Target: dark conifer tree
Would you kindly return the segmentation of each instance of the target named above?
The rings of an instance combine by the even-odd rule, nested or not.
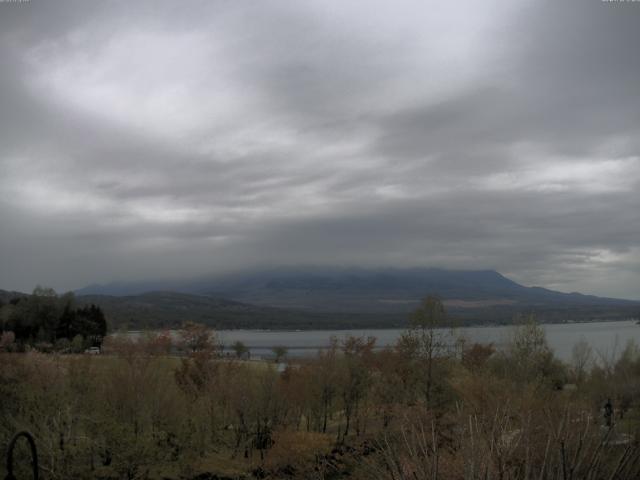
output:
[[[72,306],[67,302],[59,319],[58,324],[56,330],[56,338],[63,338],[72,339],[74,335],[72,334],[72,330],[75,325],[75,321],[76,313],[71,307]]]

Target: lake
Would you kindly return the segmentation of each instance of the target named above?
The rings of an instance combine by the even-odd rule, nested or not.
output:
[[[377,346],[382,347],[393,344],[405,330],[399,329],[359,329],[353,330],[273,331],[251,330],[224,330],[218,331],[219,338],[227,348],[235,341],[240,341],[250,348],[252,357],[272,356],[271,347],[281,345],[288,347],[288,356],[299,357],[314,355],[318,349],[327,347],[331,336],[342,338],[348,335],[359,336],[373,336],[377,338]],[[640,346],[640,326],[632,321],[551,324],[542,325],[546,333],[548,343],[559,359],[570,360],[573,346],[582,339],[589,343],[596,353],[607,358],[618,355],[623,350],[629,339],[634,339]],[[514,329],[508,325],[458,328],[456,333],[465,337],[469,342],[492,343],[499,348],[505,345]]]

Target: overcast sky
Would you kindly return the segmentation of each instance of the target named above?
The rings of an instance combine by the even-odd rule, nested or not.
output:
[[[23,3],[0,2],[0,288],[30,291],[38,282],[62,291],[95,282],[181,277],[272,265],[420,266],[473,269],[493,268],[520,282],[563,290],[640,299],[640,2],[562,1],[267,1],[31,1]]]

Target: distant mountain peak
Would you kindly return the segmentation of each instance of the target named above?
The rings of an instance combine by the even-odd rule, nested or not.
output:
[[[372,313],[405,311],[415,307],[420,299],[428,294],[436,294],[458,308],[471,305],[569,306],[633,304],[627,301],[583,295],[578,293],[563,293],[540,287],[528,287],[521,285],[492,269],[471,270],[430,267],[397,268],[391,267],[365,268],[361,267],[282,267],[206,277],[187,281],[159,281],[128,283],[111,283],[103,286],[95,285],[77,291],[78,295],[89,294],[130,295],[153,291],[166,291],[211,296],[254,305],[314,311],[324,311]]]

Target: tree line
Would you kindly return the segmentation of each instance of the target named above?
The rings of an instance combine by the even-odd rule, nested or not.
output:
[[[0,304],[0,348],[21,351],[31,347],[44,351],[82,351],[88,347],[94,346],[99,347],[107,333],[107,323],[104,313],[100,307],[94,304],[77,306],[73,293],[68,293],[60,296],[51,288],[36,287],[31,295],[18,296],[10,299],[4,304]]]

